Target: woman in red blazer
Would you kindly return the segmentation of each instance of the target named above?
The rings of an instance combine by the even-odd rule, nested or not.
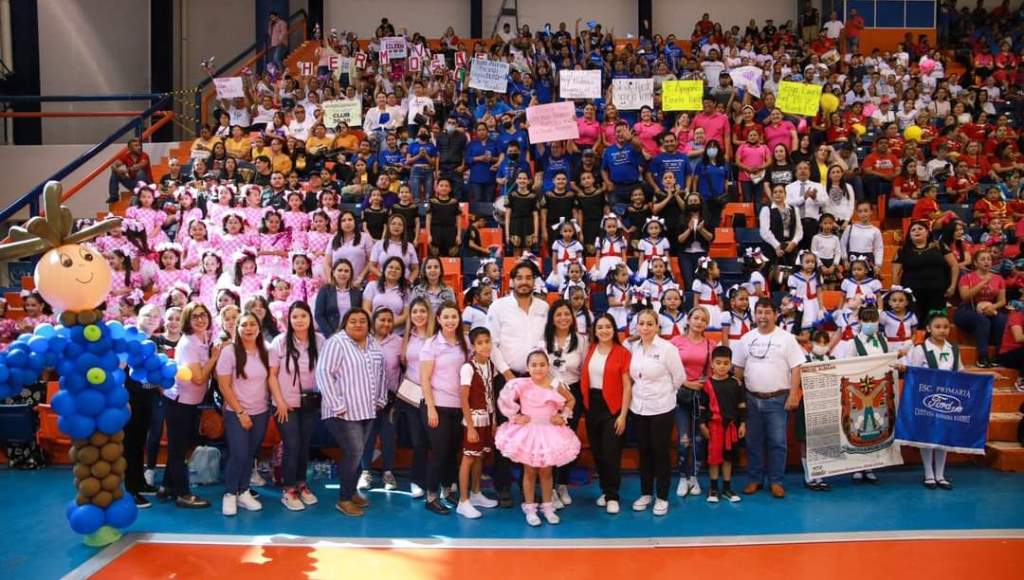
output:
[[[614,514],[619,512],[619,490],[621,478],[620,467],[624,433],[630,404],[632,383],[629,372],[631,356],[628,350],[620,344],[616,330],[617,325],[612,315],[604,314],[595,319],[592,329],[591,345],[581,368],[581,393],[587,415],[586,425],[590,448],[594,458],[603,494],[597,501],[598,506],[606,507],[607,513]]]

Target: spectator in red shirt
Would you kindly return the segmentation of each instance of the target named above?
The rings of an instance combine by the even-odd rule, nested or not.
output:
[[[998,187],[989,187],[986,191],[984,198],[977,201],[974,206],[974,218],[977,223],[983,227],[987,227],[992,219],[997,218],[1004,220],[1008,218],[1008,214],[1007,203],[1001,199]]]
[[[140,180],[149,183],[153,182],[149,155],[142,150],[140,139],[134,138],[127,143],[127,151],[123,154],[112,164],[109,182],[107,204],[117,202],[120,198],[120,189],[122,188],[132,191]]]
[[[846,37],[846,44],[847,52],[851,54],[858,52],[860,44],[860,36],[865,26],[863,17],[859,15],[855,8],[850,8],[849,15],[844,29]]]
[[[924,187],[913,208],[911,215],[911,221],[927,221],[931,223],[931,230],[940,230],[957,218],[956,214],[951,211],[942,211],[937,201],[938,187],[932,183]]]
[[[988,346],[1001,344],[1007,317],[1002,309],[1006,303],[1005,280],[999,275],[992,272],[993,258],[990,249],[981,249],[974,256],[974,271],[963,275],[959,282],[959,293],[962,303],[955,313],[954,321],[958,328],[974,336],[978,357],[977,366],[983,368],[992,367],[988,354]]]
[[[967,165],[967,170],[971,172],[976,181],[998,181],[998,177],[992,169],[988,156],[983,152],[981,143],[977,141],[970,141],[967,146],[965,153],[961,155],[958,161],[962,161]]]
[[[892,182],[898,174],[900,169],[899,159],[889,151],[888,139],[882,138],[876,142],[875,150],[866,157],[862,165],[862,171],[864,178],[864,185],[865,193],[872,203],[877,203],[878,195],[888,195],[892,189]]]
[[[888,200],[888,215],[896,217],[906,217],[914,210],[920,189],[920,184],[917,174],[917,161],[913,159],[907,159],[903,161],[901,173],[893,180],[892,193]]]
[[[1009,313],[1006,322],[1004,332],[998,353],[997,361],[1002,366],[1020,371],[1024,368],[1024,302],[1017,300],[1013,300],[1006,306]],[[1017,390],[1024,390],[1024,378],[1018,377],[1016,384]]]
[[[976,188],[977,184],[977,180],[969,170],[966,163],[962,160],[957,162],[954,173],[947,178],[946,183],[947,194],[952,198],[954,203],[963,203]]]
[[[695,116],[691,125],[691,130],[703,127],[705,134],[705,142],[716,141],[722,144],[727,159],[732,159],[732,142],[730,132],[730,122],[726,115],[716,111],[716,101],[710,97],[704,97],[703,102],[703,111]]]

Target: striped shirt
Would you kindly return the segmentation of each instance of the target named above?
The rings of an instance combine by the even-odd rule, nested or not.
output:
[[[322,396],[321,419],[337,417],[344,413],[343,419],[351,421],[375,419],[378,408],[382,408],[387,402],[385,355],[372,336],[367,336],[365,349],[360,347],[343,331],[339,331],[325,342],[315,369],[316,381]]]

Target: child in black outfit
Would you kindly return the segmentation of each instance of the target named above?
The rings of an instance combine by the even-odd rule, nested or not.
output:
[[[710,385],[705,385],[705,390],[708,396],[708,404],[702,414],[700,430],[708,443],[707,461],[709,470],[710,482],[707,502],[712,503],[719,503],[718,480],[720,465],[723,479],[722,497],[733,503],[741,501],[740,497],[731,490],[732,465],[735,460],[739,440],[745,436],[747,412],[744,389],[734,377],[729,374],[732,362],[732,353],[730,347],[718,346],[711,352],[711,372]]]

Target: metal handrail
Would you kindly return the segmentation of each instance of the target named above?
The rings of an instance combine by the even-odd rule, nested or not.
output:
[[[170,97],[165,96],[156,103],[128,122],[106,138],[41,182],[34,188],[17,199],[9,206],[0,212],[0,223],[7,221],[26,206],[30,206],[30,214],[39,215],[39,201],[46,183],[52,180],[61,181],[129,132],[138,128],[151,117],[156,114],[170,108],[171,101]]]
[[[97,95],[0,95],[0,102],[85,102],[108,101],[124,101],[145,100],[152,101],[166,97],[168,93],[123,93],[121,94]]]
[[[255,51],[257,55],[252,55],[252,59],[258,59],[266,50],[264,46],[266,44],[265,33],[259,32],[259,39],[223,65],[209,76],[198,83],[194,92],[194,134],[199,135],[202,124],[206,121],[203,109],[205,91],[212,83],[212,79],[224,75]],[[306,19],[308,24],[308,15],[305,9],[299,9],[288,17],[289,28],[292,22],[300,18]]]

